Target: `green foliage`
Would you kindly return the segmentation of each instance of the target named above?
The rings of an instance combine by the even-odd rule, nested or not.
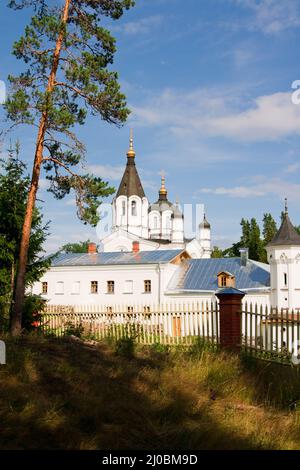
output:
[[[69,243],[62,246],[59,250],[59,252],[63,252],[67,254],[70,253],[87,253],[88,251],[88,246],[91,241],[88,239],[87,241],[83,241],[76,243]]]
[[[134,357],[135,346],[135,342],[133,338],[131,337],[125,337],[118,339],[115,343],[115,351],[116,355],[124,357],[129,359]]]
[[[11,88],[5,107],[8,119],[15,124],[27,124],[40,127],[41,118],[45,118],[45,134],[42,138],[43,152],[43,167],[50,184],[49,190],[59,200],[74,190],[77,204],[77,214],[80,220],[95,226],[99,219],[98,208],[103,198],[112,194],[115,190],[100,178],[84,172],[78,166],[83,163],[86,148],[76,137],[73,128],[78,125],[84,125],[88,113],[100,116],[102,120],[120,126],[126,121],[129,111],[126,106],[126,99],[120,90],[117,73],[110,69],[116,51],[115,38],[100,23],[102,15],[116,20],[122,16],[123,12],[134,5],[134,0],[80,0],[70,2],[67,22],[63,22],[62,15],[65,2],[41,0],[11,0],[7,6],[16,10],[30,7],[33,15],[21,38],[14,43],[13,52],[17,59],[23,60],[27,68],[17,76],[9,76]],[[59,36],[62,46],[57,59],[54,53]],[[53,79],[49,88],[49,78],[53,73]]]
[[[195,341],[193,343],[189,348],[187,352],[188,352],[189,355],[194,356],[201,356],[204,352],[211,351],[216,351],[218,348],[218,346],[202,337],[196,337]]]
[[[1,171],[0,176],[0,318],[8,320],[18,264],[19,252],[22,230],[26,207],[27,194],[30,186],[30,178],[25,174],[26,166],[19,158],[19,145],[17,144],[15,148],[9,150],[9,157],[5,160],[0,160],[0,167]],[[43,245],[48,235],[49,224],[44,224],[42,215],[40,209],[35,208],[33,216],[28,256],[27,269],[25,281],[27,287],[39,279],[49,266],[51,260],[42,257]]]
[[[223,252],[219,247],[215,246],[214,245],[211,255],[212,258],[222,258],[223,254]]]
[[[273,238],[277,232],[277,227],[276,222],[270,213],[265,213],[263,216],[262,237],[261,235],[260,228],[255,218],[248,220],[243,218],[240,223],[242,230],[240,241],[232,244],[232,246],[223,251],[223,256],[235,257],[240,256],[239,249],[242,248],[249,248],[249,258],[255,260],[266,263],[268,262],[267,255],[265,247]],[[283,219],[284,213],[282,211],[281,218],[281,222]],[[300,232],[300,227],[296,227],[294,228]]]
[[[82,337],[84,329],[82,324],[80,323],[79,325],[75,325],[75,323],[71,321],[67,321],[65,325],[63,335],[66,336],[70,336],[72,335],[77,337],[80,338]]]
[[[266,244],[270,242],[274,237],[277,232],[277,227],[276,223],[274,219],[270,213],[265,213],[263,217],[263,234],[264,244]]]
[[[150,345],[149,348],[151,352],[161,354],[169,354],[170,352],[170,345],[159,343],[161,342],[155,342],[155,343]]]
[[[249,258],[257,261],[261,261],[263,256],[263,243],[260,237],[260,229],[258,224],[255,218],[252,218],[250,222],[250,227],[248,235],[248,240],[247,240],[249,251]]]
[[[32,331],[36,331],[40,329],[40,323],[45,306],[45,300],[40,296],[36,295],[32,295],[28,294],[30,295],[26,295],[25,300],[22,319],[22,326],[27,332]]]

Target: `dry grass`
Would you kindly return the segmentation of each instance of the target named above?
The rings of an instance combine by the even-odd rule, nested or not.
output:
[[[236,356],[212,352],[199,348],[192,352],[158,352],[150,348],[138,351],[135,358],[131,360],[116,356],[111,348],[104,344],[94,347],[66,340],[27,337],[17,341],[11,340],[7,342],[8,357],[6,366],[0,366],[0,449],[178,449],[300,449],[300,425],[297,408],[298,394],[300,399],[300,383],[297,370],[265,363],[242,361]]]

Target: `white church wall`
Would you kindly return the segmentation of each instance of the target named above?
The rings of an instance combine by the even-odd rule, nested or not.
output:
[[[142,199],[142,231],[141,236],[144,238],[148,238],[149,236],[149,228],[148,213],[149,203],[147,198],[145,197],[143,198]]]
[[[64,267],[53,267],[41,278],[40,282],[35,283],[31,292],[38,295],[42,293],[42,283],[47,281],[48,293],[42,296],[50,303],[56,305],[72,305],[85,304],[114,305],[118,304],[125,305],[147,305],[160,303],[167,285],[177,267],[171,263],[164,265],[150,265],[98,266]],[[107,281],[114,281],[114,285],[115,289],[113,294],[107,292]],[[98,283],[98,293],[91,293],[91,283],[95,281]],[[151,280],[151,293],[145,292],[145,288],[144,281]],[[126,281],[132,281],[133,288],[131,293],[126,292]]]
[[[274,246],[269,248],[268,249],[268,255],[271,271],[271,303],[273,307],[295,309],[300,308],[300,246]]]

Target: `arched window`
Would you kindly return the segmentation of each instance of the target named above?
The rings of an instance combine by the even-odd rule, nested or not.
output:
[[[136,216],[137,214],[137,205],[136,201],[132,201],[131,206],[131,212],[132,216]]]
[[[125,216],[126,210],[126,205],[125,201],[122,201],[122,215]]]

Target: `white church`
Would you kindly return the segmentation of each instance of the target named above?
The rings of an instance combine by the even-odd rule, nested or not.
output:
[[[131,251],[133,242],[138,242],[140,251],[185,249],[192,258],[209,258],[211,253],[211,244],[210,225],[204,215],[204,220],[199,226],[198,237],[193,239],[186,239],[184,232],[184,217],[178,203],[174,204],[168,200],[168,195],[165,185],[165,179],[163,175],[157,201],[151,204],[145,194],[135,163],[135,152],[133,146],[133,139],[131,131],[130,142],[130,147],[127,153],[127,164],[115,198],[112,203],[112,233],[102,240],[103,252],[110,252]]]
[[[77,254],[61,254],[55,257],[50,268],[32,288],[33,294],[40,294],[52,305],[92,305],[111,310],[117,305],[130,309],[137,305],[150,309],[152,305],[175,303],[189,303],[203,301],[214,301],[216,292],[225,287],[235,287],[245,293],[244,301],[250,301],[262,306],[295,309],[300,309],[300,236],[293,227],[286,208],[281,226],[274,238],[267,247],[269,265],[248,259],[247,250],[241,250],[241,256],[233,258],[211,258],[211,228],[205,216],[199,227],[198,236],[193,239],[186,239],[184,232],[184,222],[183,215],[178,204],[172,204],[169,200],[163,176],[157,202],[150,204],[145,194],[135,163],[135,153],[131,134],[126,167],[116,196],[112,202],[113,221],[111,234],[101,240],[102,250],[97,252],[97,243],[91,243],[87,253]]]

